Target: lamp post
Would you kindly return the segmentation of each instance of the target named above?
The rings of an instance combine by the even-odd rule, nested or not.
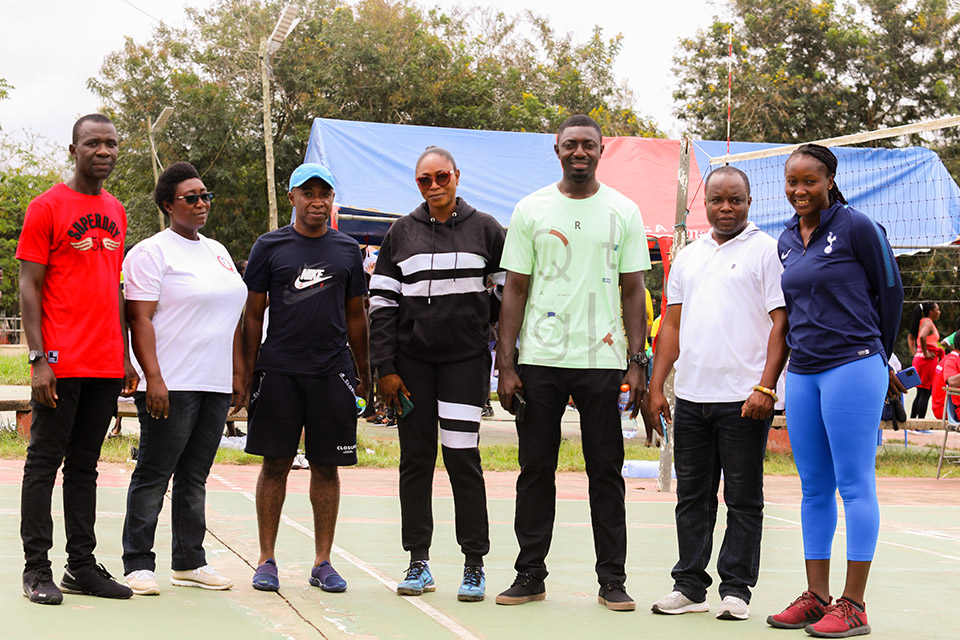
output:
[[[151,164],[155,185],[158,183],[158,166],[161,171],[163,166],[158,157],[153,136],[154,131],[159,131],[166,123],[173,111],[173,106],[166,106],[160,113],[155,122],[151,122],[151,118],[148,114],[147,118],[148,136],[151,152]],[[163,214],[158,212],[159,223],[161,232],[165,228],[165,224]]]
[[[271,99],[269,77],[271,73],[269,66],[270,57],[276,52],[299,21],[296,17],[298,7],[287,5],[284,9],[270,36],[261,40],[259,55],[261,73],[263,100],[263,133],[264,137],[268,204],[268,224],[271,231],[278,228],[277,207],[271,113]]]

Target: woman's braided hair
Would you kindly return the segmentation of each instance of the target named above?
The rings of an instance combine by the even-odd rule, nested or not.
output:
[[[829,202],[831,205],[837,202],[848,204],[837,185],[835,177],[838,164],[837,157],[826,147],[816,144],[804,144],[797,148],[791,155],[791,157],[800,154],[807,155],[821,162],[827,168],[827,176],[834,179],[834,183],[829,192]]]

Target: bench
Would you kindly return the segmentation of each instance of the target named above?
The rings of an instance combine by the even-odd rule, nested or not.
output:
[[[29,439],[32,407],[29,400],[23,399],[4,400],[0,399],[0,411],[12,411],[16,413],[16,428],[19,435],[25,439]],[[126,401],[117,401],[117,417],[122,418],[138,418],[135,403]],[[245,408],[239,411],[236,415],[228,416],[229,421],[240,422],[247,422],[247,413]]]

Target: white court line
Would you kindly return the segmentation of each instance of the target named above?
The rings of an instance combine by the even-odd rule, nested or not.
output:
[[[480,638],[454,620],[431,605],[419,598],[405,597],[401,599],[415,607],[462,640],[480,640]],[[395,593],[398,584],[389,576],[367,562],[334,544],[331,550],[336,554],[357,568],[366,573]],[[255,496],[219,475],[211,473],[210,477],[215,479],[255,504]],[[313,540],[315,535],[311,530],[285,515],[281,515],[282,521]]]
[[[938,557],[960,562],[960,557],[941,553],[909,545],[878,539],[878,543],[915,551]],[[765,514],[763,518],[768,518],[792,524],[798,526],[802,526],[800,522]],[[835,534],[845,536],[847,532],[837,530]]]

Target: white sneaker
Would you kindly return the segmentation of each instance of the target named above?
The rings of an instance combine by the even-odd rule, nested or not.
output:
[[[651,610],[655,613],[675,615],[693,612],[709,612],[709,605],[705,600],[702,602],[694,602],[678,591],[674,591],[652,604]]]
[[[125,575],[126,582],[135,595],[160,595],[160,589],[153,571],[144,569],[142,570],[136,570]]]
[[[197,587],[210,590],[223,590],[230,589],[233,585],[233,581],[219,574],[214,568],[209,565],[205,565],[194,570],[176,571],[172,571],[170,580],[173,585],[187,587]]]
[[[725,620],[747,620],[749,617],[749,609],[747,603],[742,599],[732,595],[728,595],[723,598],[716,617]]]
[[[309,463],[304,454],[298,453],[294,458],[291,468],[295,470],[300,469],[309,469]]]

